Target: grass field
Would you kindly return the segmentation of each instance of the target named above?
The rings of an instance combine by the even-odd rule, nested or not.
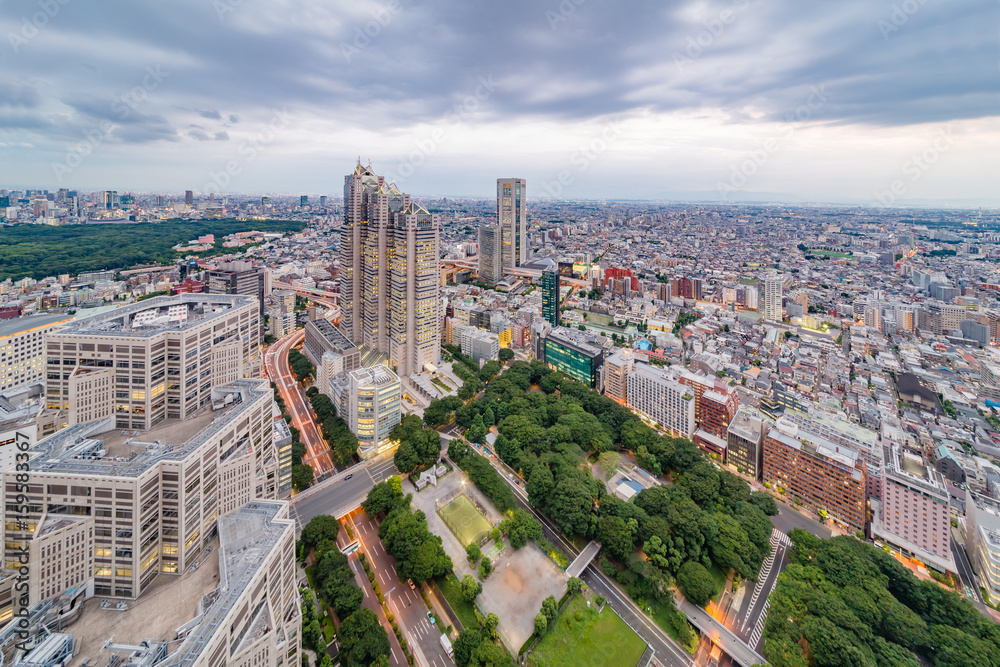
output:
[[[492,526],[465,495],[459,495],[447,505],[438,510],[438,514],[459,540],[463,546],[473,543],[479,544],[482,539],[492,531]]]
[[[473,603],[469,602],[462,596],[459,581],[452,572],[444,577],[436,580],[439,589],[457,616],[463,628],[476,630],[479,626]]]
[[[527,657],[527,666],[532,667],[554,667],[558,665],[569,665],[573,667],[635,667],[645,651],[647,644],[608,606],[598,615],[595,603],[588,609],[586,601],[592,597],[589,592],[575,597],[552,623],[545,635]]]

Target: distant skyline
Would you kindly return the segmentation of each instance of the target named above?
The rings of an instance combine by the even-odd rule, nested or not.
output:
[[[0,6],[0,187],[136,191],[255,192],[341,194],[344,175],[360,157],[415,196],[493,196],[498,176],[526,178],[528,198],[770,201],[979,207],[998,205],[995,156],[1000,153],[1000,2],[981,0],[962,3],[840,1],[816,3],[710,0],[673,3],[572,0],[494,4],[451,0],[426,5],[410,1],[308,3],[303,0],[180,0],[170,3],[12,0]]]

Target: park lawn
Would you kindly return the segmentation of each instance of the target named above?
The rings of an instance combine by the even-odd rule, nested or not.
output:
[[[527,657],[527,666],[532,667],[554,667],[560,665],[569,665],[579,667],[635,667],[646,650],[646,643],[607,605],[598,615],[597,606],[592,602],[591,607],[587,608],[587,600],[593,597],[588,592],[575,597],[552,623],[545,635]]]
[[[436,582],[442,594],[446,599],[462,625],[464,629],[475,630],[480,626],[475,612],[474,603],[467,602],[462,596],[459,581],[452,572],[444,577],[437,579]]]

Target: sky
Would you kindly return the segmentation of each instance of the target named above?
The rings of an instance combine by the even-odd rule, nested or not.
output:
[[[530,198],[760,200],[891,205],[1000,206],[1000,0],[725,0],[661,2],[634,0],[350,0],[5,0],[0,9],[0,187],[158,192],[247,192],[337,194],[359,158],[415,196],[494,196],[496,177],[525,177]]]

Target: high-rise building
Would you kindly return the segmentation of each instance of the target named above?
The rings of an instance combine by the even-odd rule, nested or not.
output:
[[[494,285],[503,278],[503,264],[501,254],[501,232],[500,227],[493,225],[488,225],[479,228],[478,233],[479,251],[478,268],[479,274],[483,281],[490,285]]]
[[[61,413],[60,426],[112,417],[114,428],[147,430],[168,419],[187,419],[210,404],[214,387],[244,378],[260,377],[261,367],[259,348],[259,313],[256,300],[249,297],[184,293],[140,302],[77,321],[45,336],[47,367],[46,392],[48,409]]]
[[[326,207],[328,203],[328,197],[324,195],[320,197],[320,201],[319,203],[321,207]]]
[[[384,365],[377,364],[371,367],[346,371],[336,376],[330,383],[332,398],[338,414],[346,423],[359,442],[359,456],[364,459],[374,456],[389,446],[391,431],[401,422],[401,385],[399,377]]]
[[[185,204],[189,206],[194,204],[193,203],[193,191],[189,190],[185,190]]]
[[[748,408],[744,408],[739,410],[730,423],[727,432],[727,451],[726,460],[728,465],[756,479],[760,479],[762,471],[763,443],[764,435],[770,428],[772,423],[763,416]]]
[[[105,191],[103,197],[103,207],[107,210],[117,209],[119,206],[118,191]]]
[[[968,553],[973,567],[979,576],[980,583],[985,590],[988,601],[994,604],[1000,603],[1000,500],[970,490],[967,495],[966,512]]]
[[[554,327],[558,327],[560,320],[560,276],[557,270],[547,270],[542,273],[541,279],[542,295],[542,317]]]
[[[527,217],[526,206],[526,180],[517,178],[497,178],[497,211],[496,220],[501,230],[502,260],[504,268],[520,267],[528,261]]]
[[[69,322],[72,318],[65,315],[32,315],[0,320],[0,391],[13,387],[43,379],[46,371],[44,363],[45,357],[44,336],[54,330],[60,325]]]
[[[604,394],[622,404],[627,404],[627,383],[628,377],[635,367],[635,361],[630,349],[624,348],[617,351],[606,359],[604,365]]]
[[[764,278],[764,308],[763,312],[765,320],[774,321],[778,322],[782,321],[782,291],[784,279],[782,275],[770,274]]]
[[[359,162],[353,174],[345,176],[345,218],[341,230],[341,258],[340,277],[342,328],[352,342],[388,356],[391,364],[401,376],[408,376],[440,361],[440,323],[439,218],[398,190]]]
[[[308,205],[308,196],[306,195],[301,195],[300,197],[300,201],[299,205],[303,207]]]
[[[636,364],[635,370],[628,376],[627,387],[627,398],[629,407],[641,413],[675,436],[690,438],[695,430],[695,406],[694,397],[689,388],[679,382],[674,374],[667,370],[654,367],[647,364]]]
[[[587,333],[563,327],[551,328],[546,321],[542,320],[535,323],[549,327],[549,331],[535,331],[536,356],[549,368],[562,372],[572,378],[590,387],[602,390],[601,381],[601,370],[606,354],[597,337]]]
[[[224,294],[253,296],[257,299],[261,323],[265,312],[264,298],[272,293],[272,287],[270,270],[265,267],[254,267],[251,261],[229,261],[219,263],[217,267],[208,271],[206,280],[208,292],[212,294]]]

